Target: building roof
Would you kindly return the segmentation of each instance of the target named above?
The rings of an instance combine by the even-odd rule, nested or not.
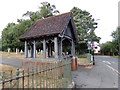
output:
[[[67,13],[61,14],[56,16],[52,16],[44,19],[37,20],[36,23],[34,23],[32,27],[24,34],[20,37],[20,40],[28,39],[33,38],[37,38],[43,36],[56,35],[62,33],[66,28],[70,20],[71,20],[72,14],[73,13],[69,12]]]

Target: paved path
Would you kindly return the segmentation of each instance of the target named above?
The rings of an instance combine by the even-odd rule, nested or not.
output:
[[[5,58],[0,58],[1,59],[2,59],[2,64],[13,66],[18,67],[22,67],[22,60],[18,59],[13,59]]]
[[[72,72],[73,76],[73,80],[75,81],[77,89],[78,88],[118,88],[118,59],[110,58],[112,57],[100,56],[95,56],[95,64],[94,68],[90,69],[80,69],[76,71],[74,71]]]

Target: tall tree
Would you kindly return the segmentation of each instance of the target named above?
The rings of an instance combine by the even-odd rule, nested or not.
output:
[[[51,5],[50,3],[46,2],[42,2],[41,5],[43,6],[39,7],[40,11],[41,18],[42,17],[44,18],[55,15],[59,13],[58,9],[57,11],[55,5]]]
[[[84,10],[82,10],[76,7],[72,7],[74,8],[70,11],[73,13],[73,18],[76,26],[77,32],[78,37],[79,41],[76,47],[77,52],[78,56],[79,54],[83,54],[86,53],[87,49],[87,41],[95,41],[99,42],[100,39],[102,39],[95,34],[95,30],[97,27],[97,22],[95,22],[95,20],[90,13]]]
[[[39,12],[38,11],[34,12],[30,11],[28,11],[24,14],[22,15],[24,16],[28,16],[31,20],[35,22],[36,20],[41,19],[43,18],[41,17]]]
[[[51,5],[51,4],[47,2],[43,2],[39,4],[41,4],[41,7],[40,5],[39,10],[35,12],[29,11],[28,11],[24,14],[22,15],[24,16],[28,16],[31,20],[36,21],[37,19],[41,19],[44,18],[58,14],[60,13],[58,12],[60,11],[56,10],[56,6],[55,5]]]
[[[120,55],[120,25],[119,28],[118,26],[116,30],[112,32],[111,36],[113,37],[113,41],[111,41],[115,43],[114,44],[116,48],[115,48],[119,55]]]
[[[114,40],[120,40],[120,25],[119,28],[118,26],[116,30],[112,32],[111,36],[112,36]]]
[[[84,10],[82,10],[76,7],[75,7],[70,11],[73,13],[73,17],[76,27],[79,40],[82,41],[86,40],[89,41],[99,41],[100,39],[100,37],[97,37],[95,33],[96,32],[94,32],[97,27],[97,22],[95,22],[95,20],[90,13]]]
[[[107,55],[118,55],[119,54],[120,56],[120,27],[119,27],[114,31],[113,31],[111,35],[113,38],[114,39],[110,42],[103,43],[101,46],[101,53]]]
[[[27,31],[32,25],[36,20],[41,19],[44,17],[45,18],[49,16],[51,16],[56,14],[60,11],[56,10],[56,9],[55,5],[49,5],[51,4],[47,2],[43,2],[41,7],[39,7],[40,10],[35,12],[29,11],[28,11],[24,14],[22,15],[24,16],[28,16],[29,18],[28,20],[18,19],[17,20],[18,24],[13,23],[9,23],[6,28],[3,29],[2,34],[2,50],[5,51],[9,48],[10,48],[13,50],[11,51],[15,51],[15,48],[23,49],[24,47],[24,43],[23,43],[19,41],[19,37]]]
[[[31,20],[18,20],[19,22],[19,24],[11,23],[8,24],[6,28],[3,29],[2,34],[2,50],[6,51],[8,48],[11,48],[12,51],[15,51],[15,48],[23,49],[24,45],[23,43],[19,41],[19,37],[29,29],[33,23],[33,21]]]

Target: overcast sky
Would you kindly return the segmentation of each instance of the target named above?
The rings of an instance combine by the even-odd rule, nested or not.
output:
[[[118,1],[120,0],[1,0],[0,3],[0,13],[1,11],[0,18],[0,33],[1,35],[1,31],[5,28],[8,23],[12,23],[12,22],[16,23],[17,19],[19,19],[23,18],[22,15],[28,11],[37,11],[39,6],[41,2],[46,1],[50,3],[55,5],[58,11],[59,9],[60,13],[63,13],[68,12],[75,6],[83,10],[89,11],[92,16],[93,14],[93,18],[97,19],[101,19],[97,21],[98,23],[98,27],[95,31],[96,35],[102,38],[100,42],[101,43],[103,43],[107,41],[111,41],[112,39],[111,35],[110,37],[112,31],[116,30],[116,29],[118,25]]]

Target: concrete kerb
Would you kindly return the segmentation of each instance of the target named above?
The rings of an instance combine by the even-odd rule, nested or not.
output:
[[[93,62],[92,62],[88,64],[78,64],[78,66],[84,66],[93,65]]]

